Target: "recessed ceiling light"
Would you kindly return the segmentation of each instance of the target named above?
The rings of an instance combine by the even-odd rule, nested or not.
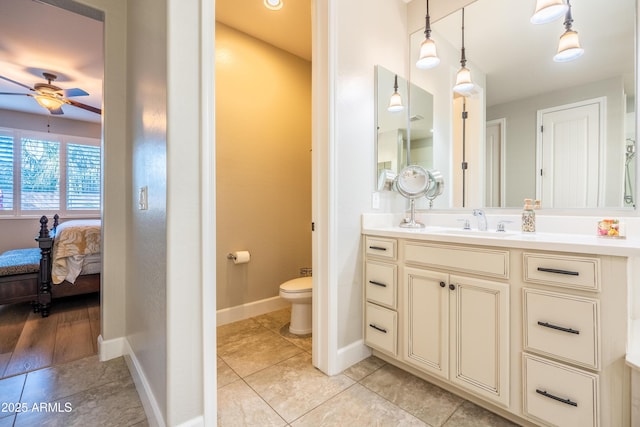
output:
[[[281,0],[264,0],[264,4],[268,9],[273,10],[280,10],[283,6],[283,1]]]

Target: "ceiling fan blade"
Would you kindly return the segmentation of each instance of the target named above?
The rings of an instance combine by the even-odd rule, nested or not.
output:
[[[30,94],[20,93],[4,92],[0,92],[0,95],[15,95],[26,96],[30,96]]]
[[[68,99],[65,101],[69,104],[82,109],[98,114],[102,114],[102,110],[73,100]]]
[[[90,94],[85,91],[79,88],[73,88],[69,89],[63,90],[63,93],[65,97],[86,96]]]
[[[0,75],[0,79],[2,79],[12,83],[23,87],[31,91],[34,91],[34,89],[26,85],[16,81]]]

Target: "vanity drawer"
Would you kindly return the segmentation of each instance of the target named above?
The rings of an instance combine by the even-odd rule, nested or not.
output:
[[[599,304],[598,300],[557,293],[524,288],[523,296],[524,349],[533,351],[593,369],[600,369],[599,346]]]
[[[407,241],[404,246],[405,262],[456,271],[472,273],[505,279],[509,278],[509,252],[505,250],[495,250],[483,248],[425,243],[411,241]]]
[[[559,364],[534,356],[523,354],[523,411],[525,415],[542,421],[550,425],[562,427],[567,426],[594,427],[599,425],[599,407],[598,376],[584,371]]]
[[[598,258],[565,256],[554,254],[548,254],[526,253],[523,255],[524,265],[524,279],[526,282],[567,287],[571,288],[600,291],[600,261]]]
[[[397,280],[397,265],[368,260],[366,263],[365,276],[365,294],[368,301],[383,305],[396,310]]]
[[[366,254],[369,256],[373,256],[380,257],[388,259],[395,260],[397,255],[397,239],[391,239],[375,237],[371,237],[367,236],[365,240],[366,250]]]
[[[367,302],[365,312],[365,341],[367,345],[390,354],[397,357],[397,312],[390,310]]]

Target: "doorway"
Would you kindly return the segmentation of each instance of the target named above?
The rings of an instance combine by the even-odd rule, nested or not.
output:
[[[605,104],[604,97],[546,109],[538,111],[537,172],[537,197],[545,208],[596,208],[602,204],[601,188],[604,177],[601,176],[602,146],[604,125],[603,121]]]

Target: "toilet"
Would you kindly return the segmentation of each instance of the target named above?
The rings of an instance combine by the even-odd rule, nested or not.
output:
[[[311,306],[312,296],[312,276],[301,277],[290,280],[281,284],[279,293],[280,297],[292,304],[289,330],[292,334],[301,335],[312,333],[312,310]]]

